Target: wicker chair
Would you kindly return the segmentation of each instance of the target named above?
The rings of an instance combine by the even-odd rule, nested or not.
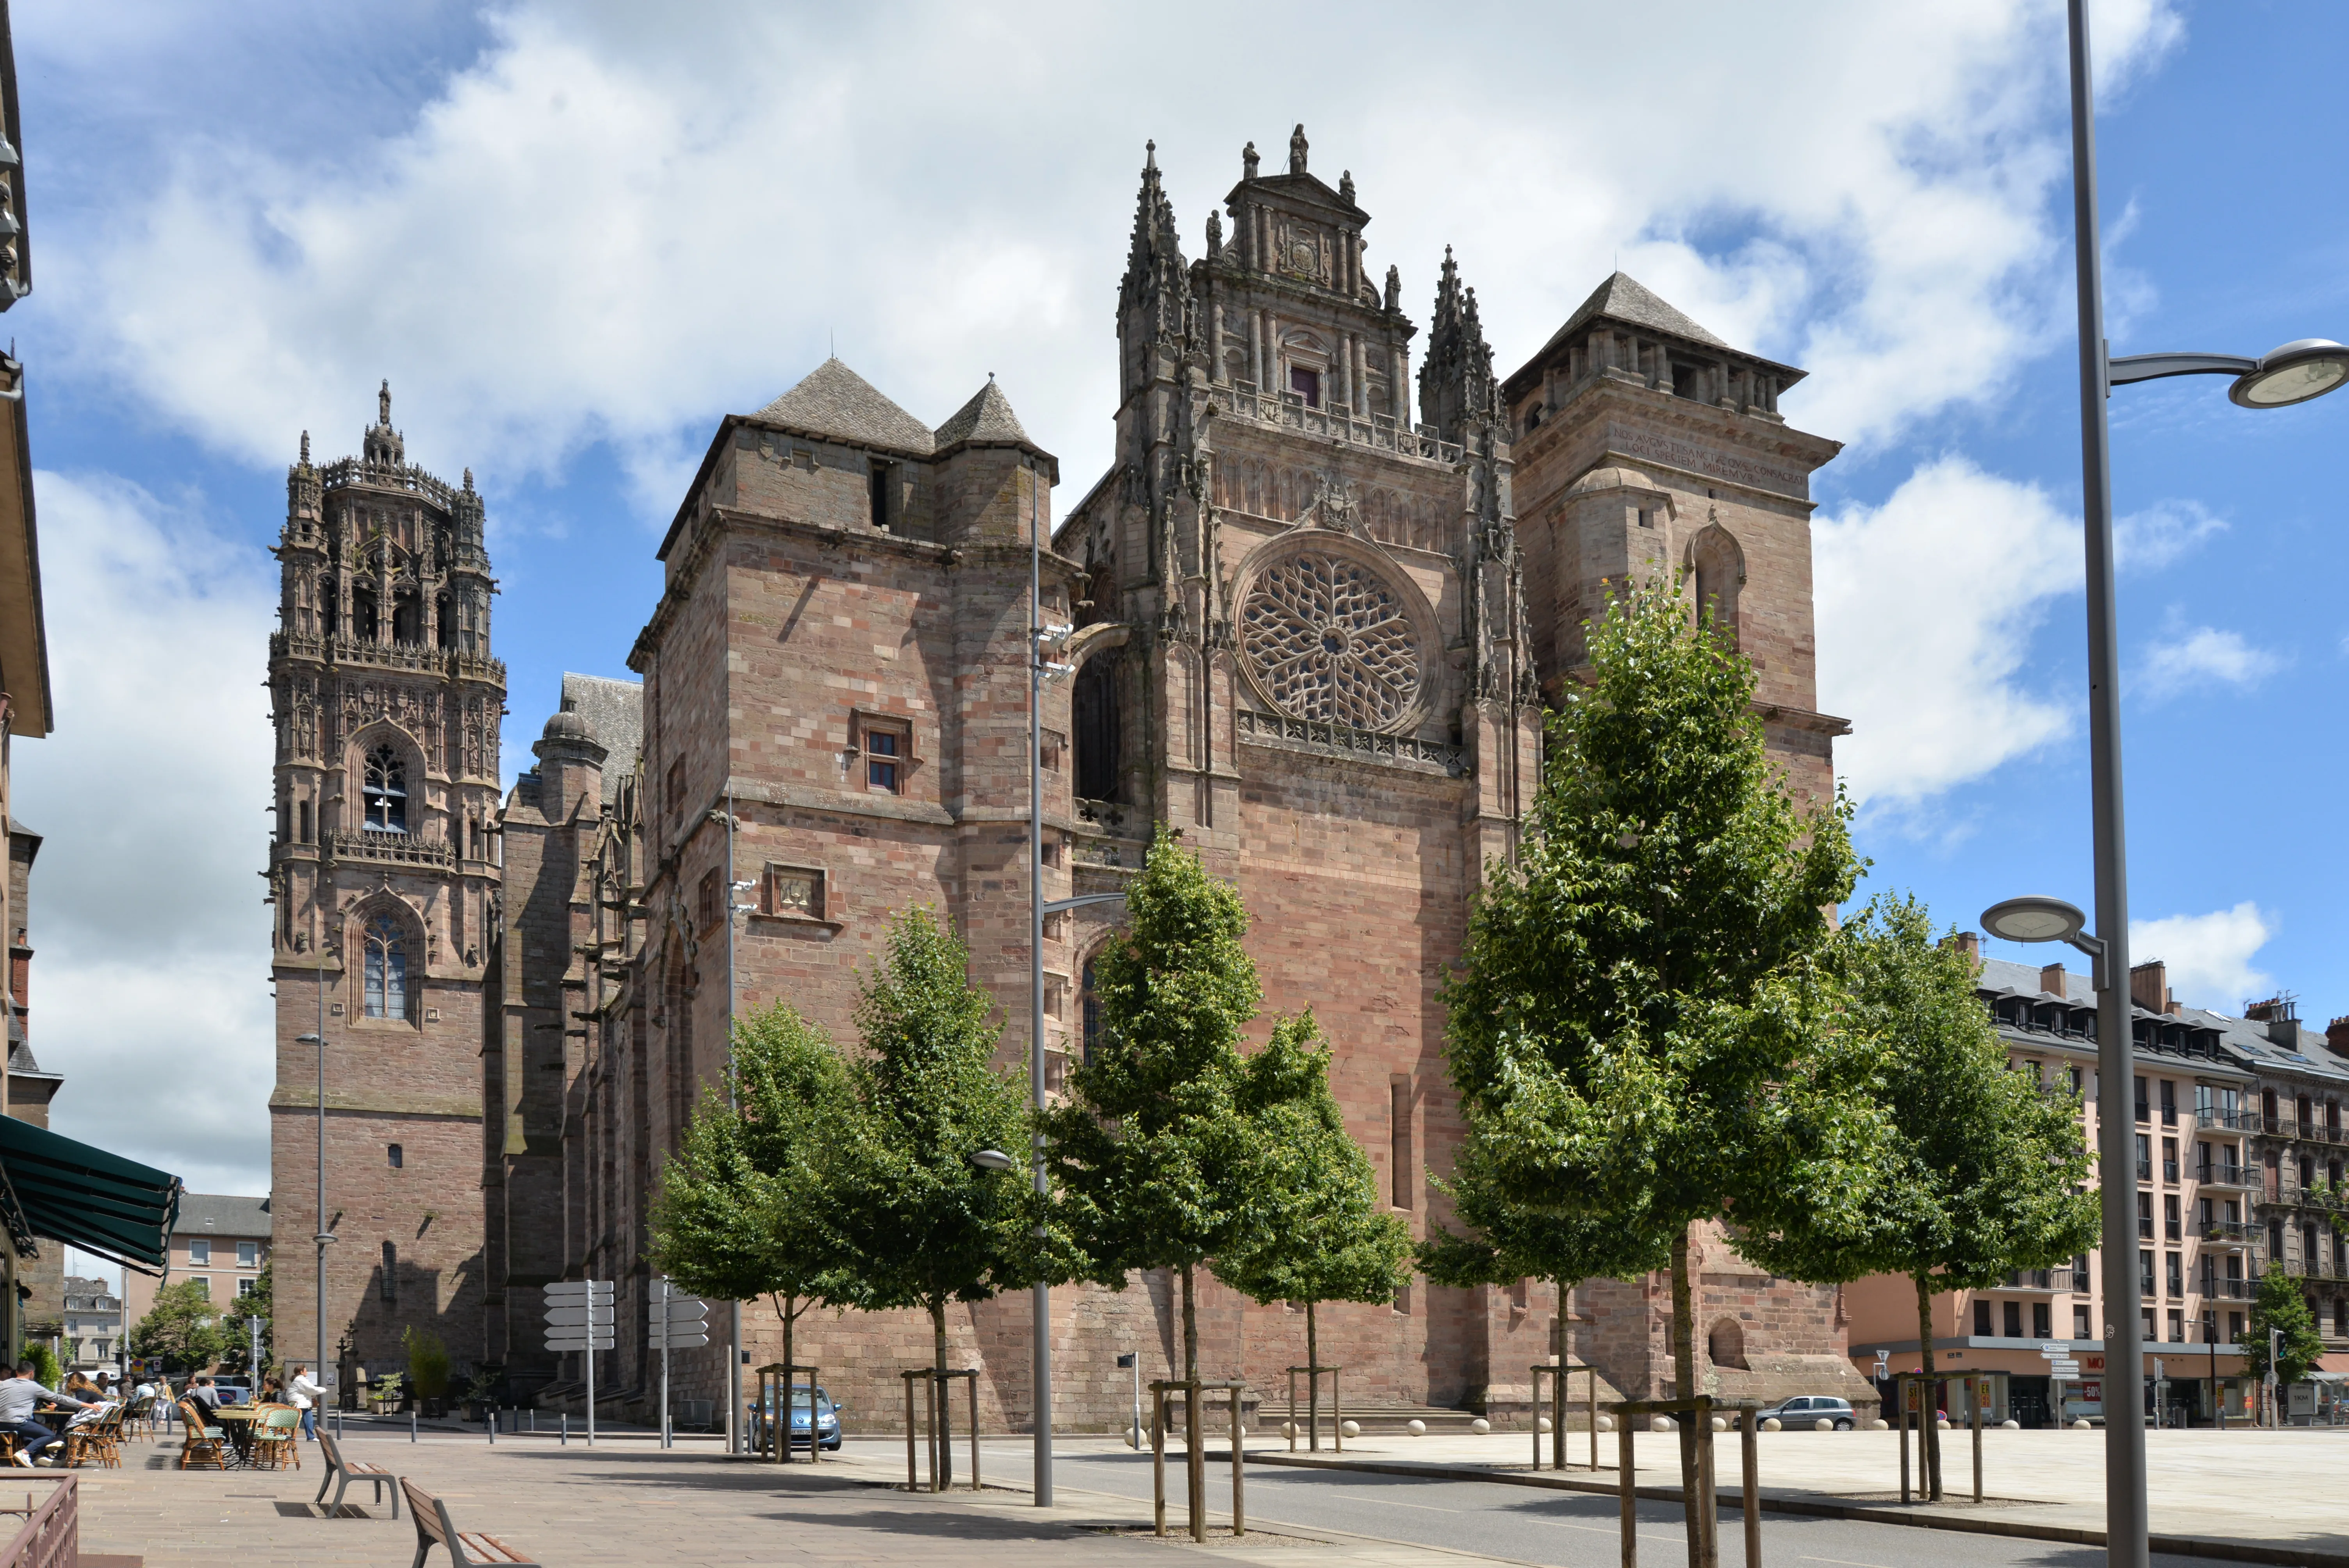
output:
[[[154,1429],[156,1399],[154,1396],[149,1395],[135,1398],[123,1408],[123,1430],[126,1436],[138,1437],[151,1437]]]
[[[212,1468],[224,1470],[228,1468],[226,1434],[217,1427],[207,1427],[201,1407],[195,1400],[181,1400],[178,1407],[186,1437],[177,1468]]]
[[[274,1469],[301,1468],[298,1444],[300,1411],[290,1406],[272,1405],[264,1407],[254,1424],[252,1459],[254,1467]]]
[[[63,1435],[64,1468],[75,1468],[85,1460],[93,1461],[102,1468],[120,1468],[120,1444],[125,1416],[124,1408],[119,1406],[96,1422],[78,1428],[69,1428]]]

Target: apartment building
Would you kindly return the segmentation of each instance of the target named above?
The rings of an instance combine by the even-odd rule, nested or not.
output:
[[[2169,995],[2159,962],[2131,971],[2137,1246],[2147,1378],[2159,1378],[2152,1397],[2169,1419],[2207,1425],[2220,1404],[2230,1417],[2247,1413],[2248,1381],[2236,1346],[2261,1273],[2275,1259],[2323,1258],[2337,1281],[2340,1241],[2328,1218],[2310,1221],[2308,1238],[2277,1214],[2292,1197],[2330,1193],[2337,1165],[2305,1170],[2276,1147],[2293,1139],[2267,1131],[2269,1121],[2322,1128],[2320,1100],[2267,1099],[2271,1071],[2284,1064],[2310,1077],[2337,1071],[2343,1098],[2349,1098],[2349,1067],[2296,1025],[2286,1047],[2282,1025],[2180,1006]],[[2106,1367],[2101,1336],[2101,1253],[2093,1250],[2059,1267],[2014,1273],[1997,1288],[1937,1296],[1931,1309],[1937,1369],[1992,1377],[1994,1417],[2034,1427],[2101,1412]],[[1979,993],[2015,1070],[2031,1076],[2044,1093],[2079,1101],[2085,1139],[2097,1147],[2097,1002],[2087,976],[1991,959],[1981,962]],[[1848,1286],[1853,1359],[1871,1373],[1879,1351],[1895,1372],[1920,1365],[1919,1316],[1908,1280],[1880,1277]],[[2045,1347],[2065,1346],[2079,1373],[2058,1381]],[[1941,1408],[1958,1410],[1962,1396],[1947,1388]],[[2272,1199],[2262,1170],[2277,1165]]]
[[[181,1196],[178,1226],[168,1240],[167,1273],[160,1278],[127,1272],[123,1305],[126,1323],[133,1326],[151,1309],[157,1290],[163,1284],[186,1280],[199,1281],[209,1296],[224,1305],[258,1287],[260,1274],[269,1262],[272,1217],[267,1197],[187,1193]]]
[[[123,1357],[124,1319],[122,1300],[103,1278],[68,1275],[63,1281],[62,1332],[57,1348],[60,1363],[66,1369],[91,1372],[103,1368],[115,1369]]]

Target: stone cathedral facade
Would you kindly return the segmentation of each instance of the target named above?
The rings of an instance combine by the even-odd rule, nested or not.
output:
[[[1269,1020],[1310,1006],[1335,1047],[1337,1095],[1392,1208],[1423,1235],[1461,1130],[1443,1067],[1439,987],[1487,865],[1509,858],[1538,782],[1544,709],[1581,665],[1583,624],[1626,575],[1679,571],[1754,662],[1769,743],[1800,793],[1829,799],[1836,721],[1815,711],[1807,478],[1837,447],[1786,426],[1776,401],[1803,373],[1732,347],[1619,273],[1505,378],[1457,262],[1445,253],[1424,325],[1404,312],[1400,269],[1372,265],[1353,180],[1316,175],[1301,127],[1271,173],[1255,151],[1191,255],[1148,156],[1118,297],[1114,459],[1056,517],[1057,465],[991,380],[934,428],[833,359],[759,411],[722,418],[660,548],[666,588],[626,658],[643,684],[568,677],[526,773],[498,809],[502,864],[483,870],[488,947],[444,954],[477,1033],[460,1037],[480,1121],[478,1354],[560,1399],[581,1371],[539,1351],[540,1285],[561,1277],[618,1280],[625,1329],[597,1389],[640,1411],[658,1378],[644,1347],[646,1202],[699,1093],[723,1066],[728,1011],[786,1001],[851,1043],[855,978],[897,910],[926,903],[952,921],[1004,1015],[1006,1062],[1025,1062],[1028,1007],[1027,669],[1030,541],[1043,537],[1043,613],[1079,626],[1044,704],[1046,898],[1118,889],[1138,868],[1154,820],[1169,820],[1247,900]],[[1321,1309],[1324,1358],[1344,1364],[1350,1403],[1519,1408],[1561,1305],[1535,1283],[1454,1292],[1416,1282],[1395,1305]],[[1703,1376],[1718,1393],[1867,1392],[1849,1374],[1839,1294],[1758,1276],[1713,1235],[1699,1246]],[[1123,1292],[1070,1286],[1053,1298],[1058,1418],[1102,1429],[1124,1419],[1126,1351],[1160,1377],[1178,1355],[1169,1281],[1138,1275]],[[908,1314],[810,1318],[797,1344],[835,1396],[885,1424],[902,1368],[927,1361],[928,1326]],[[1654,1281],[1583,1286],[1572,1350],[1630,1394],[1669,1385],[1669,1289]],[[1203,1366],[1270,1390],[1302,1353],[1302,1314],[1251,1305],[1209,1281],[1202,1291]],[[1026,1297],[955,1309],[955,1358],[978,1367],[988,1418],[1016,1429],[1033,1418]],[[1091,909],[1047,923],[1045,1050],[1052,1087],[1088,1046],[1091,964],[1115,921]],[[447,920],[457,896],[407,871],[343,896]],[[717,1346],[674,1367],[688,1418],[723,1389]],[[302,949],[279,968],[285,1037],[305,1027]],[[751,1363],[781,1354],[770,1311],[744,1309]],[[305,1172],[280,1111],[280,1195]]]
[[[328,1349],[353,1370],[401,1365],[400,1331],[412,1324],[440,1332],[460,1361],[481,1357],[481,1052],[485,969],[498,919],[499,731],[504,699],[504,666],[491,655],[491,566],[484,546],[484,510],[469,471],[455,488],[408,461],[385,385],[358,456],[314,466],[307,434],[287,480],[287,515],[274,552],[282,567],[279,626],[268,642],[268,679],[275,732],[274,828],[267,873],[274,917],[278,1074],[272,1099],[273,1216],[281,1241],[274,1336],[284,1357],[312,1360],[318,1305],[307,1240],[326,1229]],[[319,1050],[324,1024],[326,1214],[317,1214]]]

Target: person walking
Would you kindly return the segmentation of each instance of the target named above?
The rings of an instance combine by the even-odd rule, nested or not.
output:
[[[0,1382],[0,1431],[14,1434],[20,1443],[13,1462],[26,1469],[43,1460],[48,1450],[59,1441],[58,1432],[31,1418],[37,1403],[46,1398],[59,1406],[80,1409],[83,1401],[46,1388],[36,1380],[34,1363],[24,1361],[17,1364],[13,1377]]]
[[[301,1412],[301,1428],[305,1440],[316,1442],[317,1414],[326,1391],[323,1386],[310,1378],[305,1365],[296,1365],[293,1369],[288,1389],[290,1402]]]

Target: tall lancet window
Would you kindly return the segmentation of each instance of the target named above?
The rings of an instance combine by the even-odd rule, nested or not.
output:
[[[406,957],[404,939],[398,924],[387,915],[378,915],[365,930],[365,1015],[369,1017],[405,1019],[408,1016],[406,988]]]
[[[408,832],[404,765],[388,745],[377,748],[366,758],[363,793],[366,829],[371,832],[404,833]]]

